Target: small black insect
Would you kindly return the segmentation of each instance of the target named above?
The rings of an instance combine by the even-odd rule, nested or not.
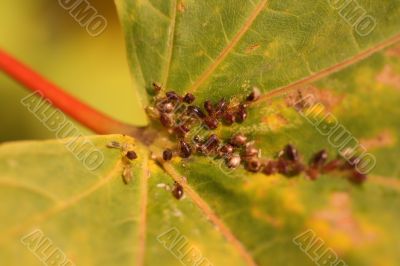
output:
[[[168,149],[167,149],[163,151],[163,159],[164,161],[168,161],[171,160],[173,155],[172,150]]]
[[[203,147],[209,152],[210,152],[216,149],[218,146],[220,142],[220,141],[216,135],[214,134],[212,134],[207,140],[204,144]]]
[[[175,92],[174,91],[170,91],[166,93],[166,95],[168,99],[177,101],[180,100],[180,96]]]
[[[246,144],[247,138],[246,136],[240,133],[235,135],[230,139],[230,144],[232,144],[234,146],[238,147],[242,146]]]
[[[244,104],[240,104],[236,113],[236,120],[238,123],[242,123],[246,119],[248,114],[247,113],[247,106]]]
[[[299,157],[298,158],[298,153],[296,148],[294,148],[294,146],[290,144],[289,144],[285,146],[283,150],[279,153],[279,157],[283,158],[290,161],[298,161]]]
[[[228,111],[223,114],[223,120],[224,124],[228,125],[232,125],[236,120],[236,118],[234,114],[228,110]]]
[[[251,93],[250,93],[246,99],[246,100],[250,102],[258,100],[261,95],[261,94],[260,90],[256,87],[253,87],[253,89]]]
[[[211,116],[209,116],[203,119],[204,123],[207,127],[209,129],[213,130],[217,128],[219,124],[219,121],[215,118]]]
[[[190,104],[195,100],[195,96],[193,94],[189,93],[187,93],[183,98],[183,100],[185,103]]]
[[[312,158],[310,162],[310,166],[314,168],[319,168],[323,166],[327,160],[328,158],[328,154],[326,150],[324,149],[315,154]]]
[[[174,181],[174,185],[172,191],[171,191],[173,196],[178,200],[179,200],[183,197],[184,193],[184,189],[183,188],[179,183],[175,182]]]
[[[188,106],[188,107],[187,111],[189,115],[193,115],[197,117],[202,119],[206,117],[206,115],[204,113],[199,107],[195,106]]]
[[[192,149],[190,145],[186,142],[184,140],[180,140],[180,155],[182,158],[186,158],[190,157],[190,156],[192,153]]]
[[[138,158],[138,157],[135,151],[131,150],[129,151],[127,151],[126,156],[129,160],[134,160]]]

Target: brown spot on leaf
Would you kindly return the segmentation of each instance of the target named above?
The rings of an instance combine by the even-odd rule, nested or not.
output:
[[[279,114],[273,114],[262,118],[262,122],[266,124],[267,124],[271,131],[276,131],[286,126],[289,122],[283,115]]]
[[[245,53],[249,54],[250,53],[254,52],[256,50],[260,47],[260,44],[253,44],[249,45],[245,50]]]
[[[328,207],[315,213],[312,219],[312,227],[315,227],[317,234],[323,239],[332,243],[329,243],[332,247],[340,253],[346,252],[346,250],[367,245],[375,241],[378,233],[358,217],[354,213],[351,206],[351,198],[346,192],[336,192],[331,195]]]
[[[386,51],[386,55],[392,57],[400,57],[400,45],[396,45],[398,46],[395,46],[391,48],[390,48]]]
[[[395,138],[393,134],[388,130],[383,130],[377,135],[371,138],[365,139],[361,139],[360,142],[367,150],[393,146],[395,142]]]
[[[186,6],[185,6],[183,1],[179,1],[177,8],[177,10],[181,13],[185,12],[186,8]]]
[[[386,85],[395,87],[395,88],[400,90],[400,75],[399,75],[396,73],[394,71],[389,65],[386,65],[382,71],[377,77],[377,81],[381,83]]]
[[[271,215],[268,214],[256,208],[253,208],[251,212],[254,217],[265,222],[275,228],[282,228],[283,224],[282,219],[280,219]]]
[[[286,105],[289,107],[294,107],[299,110],[301,110],[307,107],[310,107],[317,103],[322,104],[325,108],[326,111],[331,111],[343,101],[344,95],[338,95],[328,89],[320,89],[314,86],[309,86],[305,88],[299,89],[288,94],[285,99]]]

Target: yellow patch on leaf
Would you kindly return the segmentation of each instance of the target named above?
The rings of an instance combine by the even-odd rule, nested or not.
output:
[[[343,192],[333,193],[330,199],[329,206],[325,209],[315,212],[313,215],[309,225],[316,233],[320,237],[339,254],[343,254],[356,248],[362,248],[370,245],[375,242],[378,236],[378,231],[366,222],[355,216],[351,208],[351,201],[349,195]]]

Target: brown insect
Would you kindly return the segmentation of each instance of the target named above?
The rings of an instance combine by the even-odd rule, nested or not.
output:
[[[264,165],[263,169],[263,173],[267,175],[272,175],[277,173],[278,172],[277,163],[276,161],[271,161],[273,160],[269,161]]]
[[[164,161],[168,161],[171,160],[173,155],[172,150],[168,149],[167,149],[163,151],[163,159]]]
[[[172,192],[172,195],[178,200],[179,200],[183,197],[184,193],[184,189],[183,188],[179,183],[175,182],[174,181],[174,185],[171,192]]]
[[[174,124],[174,123],[171,116],[167,114],[163,113],[161,113],[160,116],[160,121],[163,126],[167,128],[171,128]]]
[[[293,145],[289,144],[284,147],[284,148],[279,154],[278,156],[281,158],[283,158],[290,161],[298,161],[299,158],[297,150]]]
[[[224,124],[228,125],[232,125],[236,120],[236,118],[234,114],[228,110],[229,111],[226,111],[223,115],[223,120]]]
[[[187,93],[183,98],[183,102],[188,103],[186,104],[191,104],[193,101],[194,103],[195,97],[193,94],[189,93]]]
[[[259,172],[261,168],[262,165],[259,159],[254,157],[246,161],[246,169],[252,172]]]
[[[235,154],[231,156],[226,159],[226,163],[229,168],[236,168],[240,165],[241,161],[241,159],[239,155]]]
[[[246,144],[247,138],[246,136],[240,133],[235,135],[230,139],[230,144],[232,144],[234,146],[238,147],[242,146]]]
[[[221,157],[225,157],[231,155],[233,153],[234,149],[234,147],[233,146],[229,144],[226,144],[222,146],[219,150],[219,154]]]
[[[186,142],[184,140],[180,140],[180,155],[182,158],[186,158],[190,157],[190,156],[192,153],[192,149],[190,145]]]
[[[209,116],[203,119],[204,123],[207,127],[209,129],[213,130],[217,128],[219,123],[219,121],[215,118],[211,116]]]
[[[236,115],[236,121],[239,123],[245,122],[244,121],[247,117],[247,106],[244,104],[239,104],[239,105]]]
[[[138,156],[137,155],[135,151],[131,150],[129,151],[127,151],[126,156],[129,160],[133,160],[137,159]]]
[[[204,105],[204,109],[208,112],[209,115],[213,115],[214,113],[214,108],[212,103],[210,103],[212,102],[208,100],[206,101],[205,101],[203,105]]]
[[[350,174],[349,178],[348,179],[353,183],[358,185],[364,183],[367,179],[367,175],[360,172],[354,169]]]
[[[199,107],[195,106],[188,106],[188,107],[187,111],[189,115],[193,115],[197,117],[202,119],[206,117],[206,115],[204,113]]]
[[[310,166],[315,168],[319,168],[323,166],[327,160],[328,158],[328,154],[326,150],[324,149],[315,154],[312,158],[310,162]]]
[[[181,99],[179,95],[175,92],[174,91],[170,91],[166,93],[166,97],[171,100],[178,101]]]
[[[209,152],[210,152],[216,149],[218,146],[220,142],[220,141],[216,135],[214,134],[212,134],[204,144],[204,148]]]
[[[253,89],[251,93],[250,93],[246,99],[247,101],[252,102],[258,100],[260,98],[261,94],[260,90],[256,87],[253,87]]]

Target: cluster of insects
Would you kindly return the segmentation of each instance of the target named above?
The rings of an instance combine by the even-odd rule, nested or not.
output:
[[[311,180],[315,180],[322,174],[338,171],[344,174],[349,181],[360,184],[366,180],[367,176],[356,169],[361,159],[354,157],[347,161],[339,156],[335,159],[328,161],[328,154],[326,150],[322,150],[314,154],[308,164],[303,162],[296,148],[289,143],[272,159],[262,158],[260,149],[255,146],[255,142],[250,140],[242,133],[235,134],[228,139],[223,140],[210,131],[217,129],[221,123],[227,126],[245,121],[248,115],[247,107],[250,103],[258,100],[261,95],[260,90],[256,88],[241,102],[232,103],[222,99],[215,103],[208,100],[204,101],[202,108],[193,104],[195,100],[195,96],[189,92],[182,97],[173,91],[162,93],[163,89],[160,85],[153,83],[155,93],[154,106],[150,106],[146,109],[150,117],[158,120],[169,133],[177,138],[177,144],[174,148],[164,149],[162,156],[163,161],[170,161],[173,157],[178,156],[185,159],[190,157],[194,154],[211,157],[224,160],[227,167],[234,169],[242,165],[247,171],[255,173],[260,172],[268,176],[278,173],[287,177],[294,177],[304,172]],[[126,184],[131,179],[130,172],[130,162],[138,156],[131,154],[132,150],[128,150],[119,144],[114,143],[109,147],[119,148],[124,152],[127,163],[123,175],[123,179]],[[184,193],[183,188],[179,183],[174,182],[171,192],[176,199],[181,199]],[[204,137],[197,133],[196,125],[208,132]]]
[[[125,143],[122,144],[116,141],[113,141],[107,144],[107,148],[112,148],[121,150],[123,156],[122,157],[123,166],[122,177],[124,184],[128,184],[132,179],[132,161],[137,159],[138,157],[131,144]]]
[[[244,102],[232,104],[224,99],[220,99],[216,104],[208,100],[203,102],[203,109],[193,104],[195,97],[192,93],[188,93],[182,96],[173,91],[166,92],[164,96],[161,95],[161,87],[155,83],[153,85],[155,93],[156,94],[154,107],[147,107],[147,111],[150,116],[151,117],[160,121],[161,125],[167,129],[171,133],[183,138],[187,135],[194,124],[200,122],[204,129],[211,130],[217,129],[220,124],[231,125],[234,123],[241,123],[246,120],[248,114],[247,110],[249,101],[250,102],[257,100],[261,96],[259,89],[253,87],[253,90]]]

